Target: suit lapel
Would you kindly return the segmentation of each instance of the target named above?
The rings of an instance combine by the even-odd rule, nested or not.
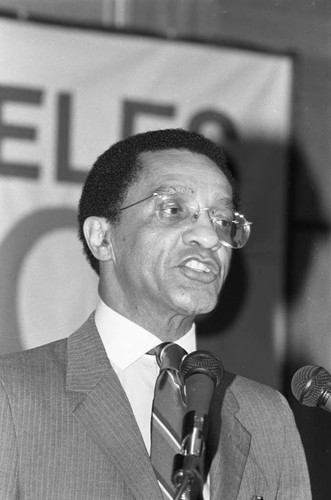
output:
[[[239,491],[250,447],[251,435],[236,417],[239,407],[238,403],[229,386],[234,378],[232,374],[226,373],[222,384],[215,394],[211,408],[210,421],[211,421],[209,442],[213,455],[210,459],[210,476],[211,500],[215,500],[221,498],[230,498],[234,500],[238,498]]]
[[[131,489],[137,499],[153,498],[157,500],[162,498],[144,443],[127,397],[116,375],[111,366],[96,328],[93,314],[85,324],[68,339],[68,357],[67,390],[81,393],[80,401],[74,410],[74,414],[120,474]]]

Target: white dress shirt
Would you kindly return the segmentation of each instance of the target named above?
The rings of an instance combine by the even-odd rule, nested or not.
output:
[[[126,393],[148,452],[150,454],[152,402],[153,404],[155,382],[159,373],[159,368],[155,356],[145,354],[161,343],[159,338],[133,322],[111,309],[100,299],[96,308],[95,319],[96,325],[110,362]],[[189,353],[196,351],[196,343],[195,324],[187,333],[176,342]],[[209,500],[209,477],[203,489],[203,496],[204,500]]]
[[[111,309],[100,299],[96,309],[95,322],[109,359],[127,395],[147,449],[150,454],[150,425],[155,384],[159,369],[155,356],[147,355],[148,351],[161,343],[160,339],[143,328]],[[196,350],[195,325],[189,331],[176,342],[189,353]]]

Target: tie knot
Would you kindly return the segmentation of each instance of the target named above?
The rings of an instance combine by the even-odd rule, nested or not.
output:
[[[165,342],[155,347],[154,352],[161,371],[166,370],[179,370],[180,365],[183,358],[188,353],[182,347],[175,343]]]

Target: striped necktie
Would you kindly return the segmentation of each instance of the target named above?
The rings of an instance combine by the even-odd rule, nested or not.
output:
[[[183,400],[181,380],[179,374],[179,367],[183,357],[187,354],[185,350],[178,345],[173,343],[163,343],[153,350],[160,367],[160,372],[156,382],[152,412],[151,429],[151,461],[163,495],[164,499],[167,500],[174,498],[175,490],[171,478],[173,470],[173,464],[175,455],[180,452],[183,418],[186,410],[186,406]]]

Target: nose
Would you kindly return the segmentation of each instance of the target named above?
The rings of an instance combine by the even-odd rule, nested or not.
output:
[[[220,241],[207,212],[203,210],[200,214],[197,220],[189,225],[184,231],[182,235],[183,240],[186,245],[198,245],[211,250],[217,250],[221,245]]]

